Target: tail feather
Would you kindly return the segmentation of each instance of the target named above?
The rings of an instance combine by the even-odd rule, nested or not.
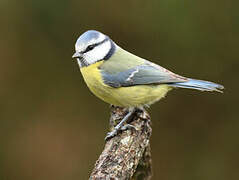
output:
[[[222,94],[224,87],[222,85],[207,81],[201,80],[192,79],[188,79],[188,81],[184,82],[170,83],[169,85],[173,87],[177,87],[184,88],[194,89],[204,91],[214,91],[221,92]]]

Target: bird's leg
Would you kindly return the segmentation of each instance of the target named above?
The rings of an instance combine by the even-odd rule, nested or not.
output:
[[[135,126],[130,124],[131,122],[132,121],[127,121],[127,124],[123,125],[120,130],[124,131],[129,129],[133,130],[137,130]],[[147,105],[143,106],[135,108],[134,109],[134,113],[141,113],[145,111],[145,108],[149,108],[149,106]],[[127,119],[130,120],[132,119]]]
[[[120,130],[124,131],[129,129],[134,130],[136,130],[136,127],[135,126],[130,124],[132,121],[133,120],[128,118],[127,122],[126,120],[127,123],[126,124],[122,126]],[[143,107],[136,107],[138,108],[134,108],[134,113],[140,113],[146,110],[144,110],[144,107]]]
[[[125,130],[129,128],[133,128],[132,126],[128,124],[130,126],[125,125],[124,127],[124,123],[127,122],[127,121],[132,115],[135,111],[135,108],[131,109],[130,109],[128,113],[126,115],[116,126],[113,131],[107,133],[106,138],[105,136],[105,140],[107,140],[117,135],[120,130]]]

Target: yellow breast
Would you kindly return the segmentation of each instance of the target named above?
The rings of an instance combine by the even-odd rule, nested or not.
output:
[[[86,67],[81,67],[81,72],[86,83],[90,90],[98,97],[104,101],[110,104],[117,105],[115,106],[132,107],[137,107],[148,104],[151,104],[157,101],[166,95],[167,92],[171,89],[169,86],[165,85],[141,85],[126,87],[114,88],[104,84],[103,80],[101,76],[100,71],[98,68],[103,62],[104,61],[101,61]]]

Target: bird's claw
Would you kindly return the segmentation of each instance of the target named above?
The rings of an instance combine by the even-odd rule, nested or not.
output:
[[[125,124],[121,129],[122,131],[129,130],[127,129],[132,130],[136,130],[136,127],[130,124]]]
[[[106,138],[105,136],[105,141],[106,141],[112,138],[118,134],[118,130],[116,129],[115,129],[112,131],[107,133]]]
[[[105,140],[107,140],[117,135],[119,134],[117,133],[121,130],[125,130],[133,127],[133,126],[128,124],[124,125],[130,117],[135,111],[135,109],[131,109],[133,110],[130,110],[127,114],[117,125],[114,129],[114,130],[108,133],[107,134],[105,138]],[[135,127],[134,128],[135,130]]]
[[[119,131],[132,130],[136,130],[136,127],[130,124],[125,124],[124,126],[119,129],[116,128],[112,131],[107,133],[107,134],[105,138],[106,141],[112,138],[117,135],[118,135]]]

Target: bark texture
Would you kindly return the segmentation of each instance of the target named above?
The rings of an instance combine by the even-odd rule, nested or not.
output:
[[[151,125],[150,117],[146,111],[136,111],[132,117],[130,124],[134,126],[137,129],[129,129],[122,132],[118,135],[106,141],[104,149],[96,163],[94,168],[90,176],[90,180],[101,180],[99,179],[112,180],[116,179],[123,180],[133,179],[136,180],[148,180],[152,176],[152,172],[151,157],[149,140],[152,132]],[[111,129],[127,114],[127,110],[123,108],[113,107],[111,111],[110,125]]]

